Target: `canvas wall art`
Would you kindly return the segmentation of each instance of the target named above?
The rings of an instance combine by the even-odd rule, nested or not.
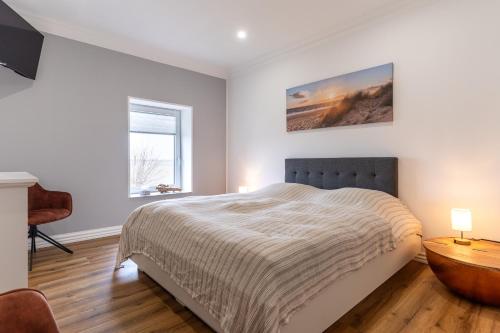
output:
[[[383,65],[331,78],[287,89],[287,131],[295,131],[329,127],[385,122],[391,122],[393,118],[393,63]]]

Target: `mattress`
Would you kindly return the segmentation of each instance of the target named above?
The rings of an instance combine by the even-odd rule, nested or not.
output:
[[[290,321],[291,317],[322,291],[347,274],[359,269],[369,261],[394,249],[406,238],[420,232],[420,223],[398,199],[379,191],[349,188],[328,191],[301,184],[275,184],[256,192],[205,197],[194,197],[158,202],[142,206],[132,213],[122,231],[117,264],[134,255],[142,255],[159,267],[178,286],[209,314],[222,332],[277,332]]]

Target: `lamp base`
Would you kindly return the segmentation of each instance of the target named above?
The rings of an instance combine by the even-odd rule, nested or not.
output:
[[[471,241],[467,239],[461,238],[454,238],[454,243],[461,245],[471,245]]]

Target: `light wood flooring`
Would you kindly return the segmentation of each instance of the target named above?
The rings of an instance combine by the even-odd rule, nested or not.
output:
[[[118,242],[117,236],[108,238],[77,243],[69,245],[75,252],[72,256],[54,248],[40,249],[36,255],[33,271],[29,274],[29,286],[43,291],[47,296],[59,326],[62,332],[212,332],[209,328],[188,310],[175,301],[175,299],[143,273],[138,273],[136,265],[128,260],[122,269],[115,271],[114,266]],[[500,309],[474,304],[452,294],[435,278],[427,265],[411,262],[328,329],[327,333],[376,332],[390,333],[398,332],[500,332]]]

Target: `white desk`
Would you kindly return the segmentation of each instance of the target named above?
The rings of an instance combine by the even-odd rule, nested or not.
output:
[[[30,174],[25,172],[0,172],[0,222],[1,226],[0,237],[0,266],[2,269],[0,276],[0,293],[9,290],[19,288],[26,288],[28,285],[27,260],[27,217],[28,213],[27,206],[27,188],[38,182],[37,178]]]

